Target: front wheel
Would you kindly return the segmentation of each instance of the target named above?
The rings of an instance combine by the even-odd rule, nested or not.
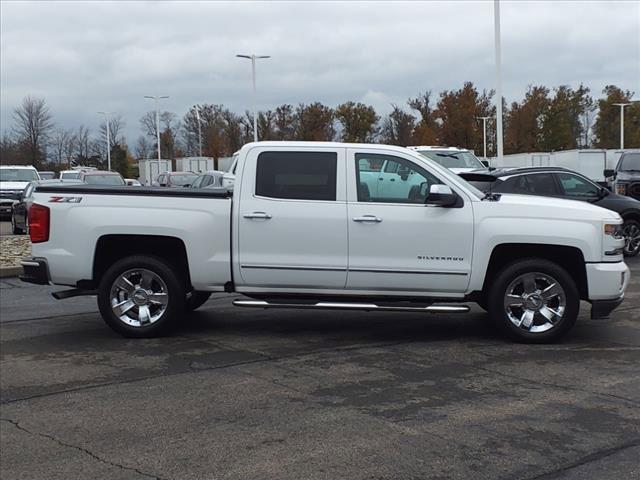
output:
[[[128,257],[118,261],[106,271],[101,280],[98,290],[98,305],[103,318],[110,327],[123,336],[140,338],[161,336],[176,326],[184,311],[185,294],[183,284],[174,272],[172,267],[159,258],[141,255]]]
[[[623,234],[625,238],[624,256],[629,257],[637,256],[640,251],[640,222],[630,219],[623,222]]]
[[[558,340],[572,328],[576,321],[579,310],[579,294],[574,281],[564,269],[555,263],[541,259],[528,259],[512,263],[504,268],[498,275],[489,294],[489,314],[498,326],[514,340],[529,343],[544,343]]]

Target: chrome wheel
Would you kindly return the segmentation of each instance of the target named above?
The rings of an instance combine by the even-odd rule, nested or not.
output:
[[[127,325],[135,327],[141,327],[152,324],[161,318],[167,309],[169,298],[167,285],[159,275],[148,269],[139,268],[125,271],[114,280],[110,292],[110,304],[114,315]]]
[[[636,222],[626,222],[623,227],[623,234],[625,238],[625,242],[624,251],[625,255],[630,256],[635,255],[640,248],[640,228]]]
[[[504,299],[504,310],[511,323],[517,327],[532,333],[544,332],[551,329],[563,318],[567,304],[566,293],[558,281],[549,275],[537,272],[530,272],[517,277],[508,285]]]

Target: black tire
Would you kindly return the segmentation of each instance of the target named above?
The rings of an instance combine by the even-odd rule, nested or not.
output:
[[[14,215],[12,213],[11,218],[11,220],[12,234],[16,235],[20,235],[25,233],[24,230],[16,226]]]
[[[184,312],[185,294],[184,284],[181,278],[174,273],[174,268],[161,259],[153,256],[136,255],[121,259],[112,265],[105,273],[100,282],[98,290],[98,306],[104,321],[115,331],[125,337],[136,338],[149,338],[163,335],[174,329],[178,324]],[[132,325],[127,323],[113,312],[111,303],[113,295],[112,288],[116,289],[115,283],[122,275],[130,275],[137,270],[151,272],[156,276],[152,287],[147,291],[158,290],[166,291],[166,305],[160,306],[149,304],[149,309],[164,309],[163,313],[158,313],[157,319],[145,325]],[[136,322],[135,318],[129,320],[128,314],[134,317],[137,315],[136,311],[141,314],[140,307],[135,306],[124,316],[129,321]],[[133,299],[134,295],[124,294],[125,298]]]
[[[187,295],[184,305],[184,312],[193,312],[205,303],[211,296],[211,292],[197,291],[192,291],[190,295]]]
[[[547,343],[559,340],[575,325],[579,311],[580,298],[577,287],[574,281],[565,269],[553,262],[538,258],[530,258],[511,263],[503,268],[492,283],[488,299],[489,314],[494,323],[513,340],[524,343]],[[541,329],[535,332],[522,326],[517,326],[511,318],[515,316],[515,321],[525,318],[517,314],[518,308],[509,309],[511,316],[506,312],[505,301],[508,292],[514,283],[517,290],[517,280],[528,274],[533,274],[526,278],[534,277],[534,294],[527,294],[523,287],[522,295],[533,296],[523,305],[533,305],[542,301],[538,292],[545,287],[545,278],[555,281],[562,290],[565,303],[563,315],[560,319],[554,317],[554,322],[548,322],[539,311],[533,314],[534,319],[530,329]],[[549,299],[549,307],[561,310],[551,302],[560,302],[561,295]],[[544,310],[547,315],[550,310]],[[524,315],[525,310],[520,310]]]
[[[623,231],[626,237],[633,235],[633,240],[626,238],[624,250],[624,257],[634,257],[640,253],[640,222],[636,220],[632,219],[626,219],[623,224]]]

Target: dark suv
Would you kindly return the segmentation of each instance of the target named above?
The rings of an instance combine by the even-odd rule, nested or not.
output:
[[[612,190],[619,195],[625,195],[640,200],[640,151],[638,152],[626,152],[622,154],[616,166],[615,170],[605,170],[604,175],[608,178],[613,178],[613,186]]]
[[[484,192],[499,193],[508,193],[554,197],[587,202],[617,212],[623,219],[623,233],[627,239],[624,249],[624,256],[636,256],[640,251],[640,201],[621,195],[612,192],[584,176],[576,172],[560,167],[527,167],[525,168],[505,168],[477,170],[458,174],[463,178]]]

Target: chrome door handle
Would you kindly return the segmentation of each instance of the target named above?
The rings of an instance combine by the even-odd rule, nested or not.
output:
[[[264,212],[251,212],[253,213],[248,213],[243,215],[244,218],[251,219],[271,219],[272,217],[271,215]]]
[[[365,215],[360,217],[355,217],[354,216],[353,221],[358,222],[373,222],[378,223],[382,222],[382,219],[376,216],[372,215]]]

